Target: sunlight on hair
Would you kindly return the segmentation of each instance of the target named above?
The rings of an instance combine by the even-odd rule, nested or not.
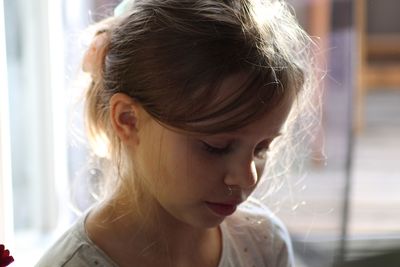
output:
[[[101,132],[99,132],[95,137],[95,139],[92,144],[93,150],[96,155],[101,158],[109,158],[109,151],[108,146],[109,148],[109,140],[105,133]]]
[[[252,11],[254,15],[255,20],[259,26],[264,25],[268,22],[273,20],[272,19],[276,16],[276,9],[272,8],[268,6],[264,2],[257,0],[258,1],[254,1],[254,6]],[[282,5],[279,3],[274,3],[277,4]]]

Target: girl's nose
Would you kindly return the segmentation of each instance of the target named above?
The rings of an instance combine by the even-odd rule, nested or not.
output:
[[[231,168],[230,169],[225,177],[224,183],[227,185],[240,187],[242,189],[247,189],[252,187],[255,186],[258,180],[258,176],[255,163],[254,160],[252,160],[245,163],[232,162]]]

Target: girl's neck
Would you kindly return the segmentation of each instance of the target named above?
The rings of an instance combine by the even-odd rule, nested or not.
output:
[[[220,231],[218,227],[206,229],[201,229],[192,227],[177,220],[168,215],[162,208],[154,204],[144,212],[140,212],[132,206],[128,209],[124,201],[114,200],[110,200],[99,205],[90,213],[86,221],[86,229],[90,238],[112,258],[121,266],[131,266],[132,262],[143,262],[143,266],[168,266],[168,261],[173,266],[217,266],[222,249],[222,240]],[[195,258],[197,262],[189,262]],[[147,199],[144,203],[149,203]]]

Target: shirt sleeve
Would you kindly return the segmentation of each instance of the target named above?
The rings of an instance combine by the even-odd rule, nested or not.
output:
[[[89,267],[93,266],[100,267],[116,267],[117,265],[101,250],[89,239],[84,229],[84,217],[83,217],[68,230],[50,247],[35,266],[36,267]]]
[[[278,251],[276,259],[276,266],[279,267],[293,267],[294,265],[294,256],[291,239],[289,234],[287,230],[281,222],[278,223],[276,233],[279,238],[277,250]]]

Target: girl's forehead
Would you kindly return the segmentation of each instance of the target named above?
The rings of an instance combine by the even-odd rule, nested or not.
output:
[[[249,75],[245,73],[241,72],[243,73],[239,73],[231,75],[230,75],[223,79],[220,85],[217,89],[217,93],[216,93],[214,101],[211,101],[210,104],[213,104],[213,102],[217,102],[217,103],[222,100],[228,101],[228,97],[229,98],[233,97],[242,90],[244,90],[243,87],[247,81]]]
[[[241,137],[262,136],[266,138],[274,138],[281,135],[283,131],[283,127],[291,109],[292,104],[292,100],[288,99],[281,102],[281,104],[266,112],[266,113],[256,120],[247,125],[232,131],[224,133],[221,133],[221,136]]]
[[[268,110],[265,113],[255,120],[247,124],[236,129],[226,131],[222,131],[217,133],[212,134],[202,133],[191,133],[195,135],[208,136],[213,136],[214,138],[229,139],[244,139],[254,137],[254,138],[271,139],[281,135],[284,131],[284,126],[287,118],[289,114],[294,101],[294,97],[284,97],[279,104]],[[204,126],[205,127],[211,123],[214,123],[213,119],[208,120],[200,122],[195,125],[200,128]],[[237,86],[234,82],[238,80],[232,79],[226,82],[227,87],[222,89],[229,91],[229,84],[233,82],[232,86]],[[229,117],[228,115],[222,115],[222,117],[215,118],[215,120],[221,121],[223,124],[224,118],[223,116]],[[223,94],[227,92],[220,92]],[[226,94],[229,96],[229,93]]]
[[[294,98],[288,88],[281,90],[274,85],[268,86],[277,83],[273,81],[255,85],[250,82],[251,78],[249,74],[244,72],[240,73],[234,74],[222,79],[221,83],[216,87],[214,92],[205,108],[205,113],[214,110],[224,109],[224,107],[230,107],[225,109],[226,112],[220,116],[212,117],[202,122],[198,122],[200,127],[202,123],[204,126],[218,121],[223,123],[226,120],[232,120],[232,115],[237,115],[239,116],[255,110],[263,110],[262,115],[258,117],[255,121],[258,122],[266,118],[271,121],[271,128],[273,125],[274,117],[279,113],[286,112],[291,106]],[[239,133],[248,132],[252,121],[248,124],[245,124],[231,131],[231,133]],[[271,92],[276,91],[276,93]]]

